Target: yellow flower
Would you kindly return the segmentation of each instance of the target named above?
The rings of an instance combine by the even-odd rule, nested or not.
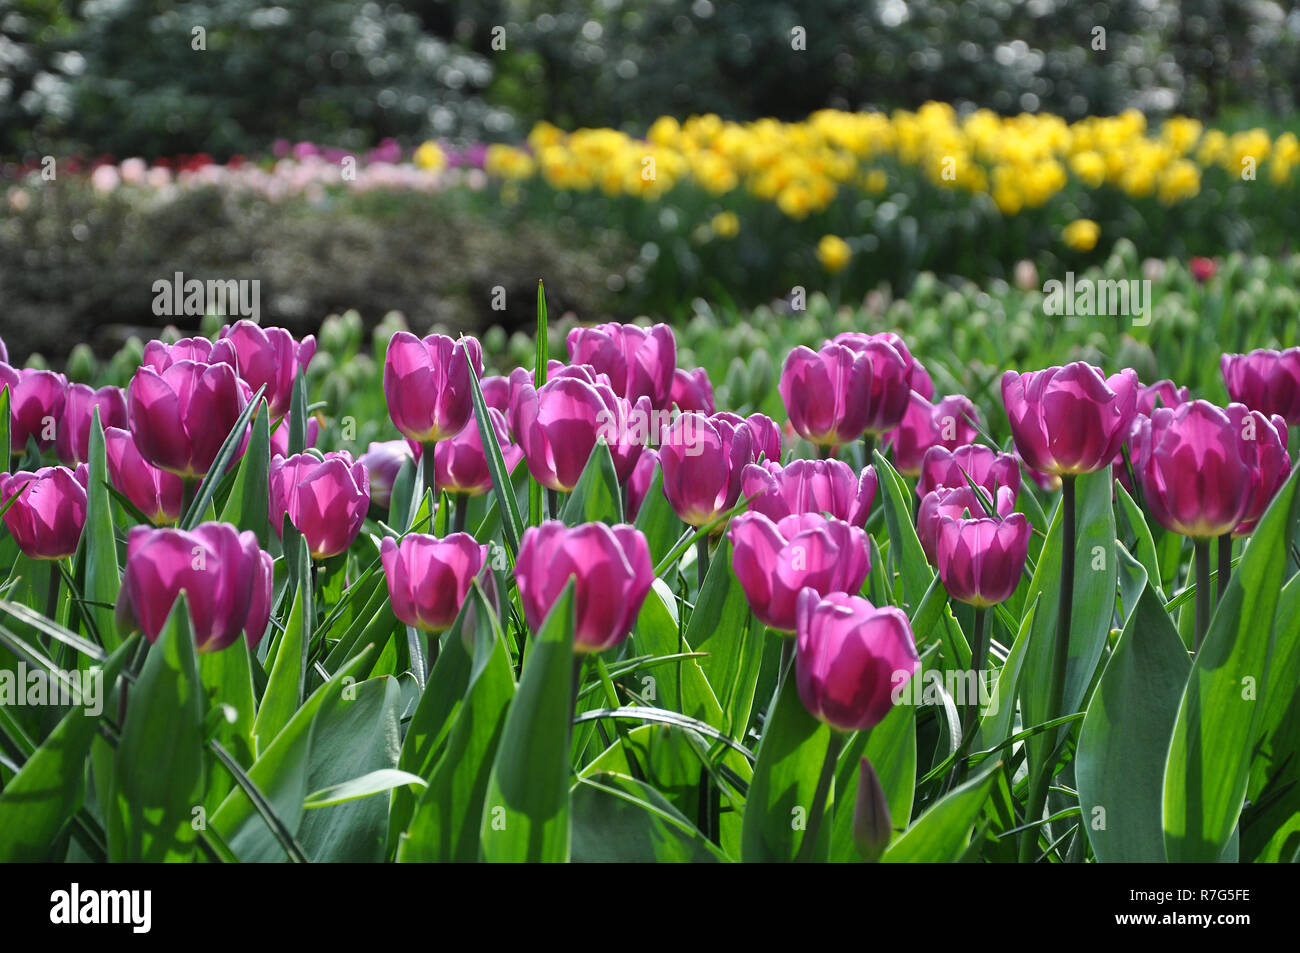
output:
[[[427,170],[435,170],[443,168],[446,163],[445,155],[437,144],[432,141],[426,141],[417,148],[414,154],[414,161],[417,167]]]
[[[824,235],[818,244],[816,253],[819,261],[826,270],[833,274],[843,270],[848,264],[852,254],[850,246],[842,239],[833,235]]]
[[[1091,251],[1095,247],[1100,236],[1100,227],[1095,221],[1088,219],[1078,219],[1065,226],[1062,233],[1062,237],[1067,246],[1076,251],[1085,252]]]
[[[710,221],[710,228],[713,234],[721,238],[731,238],[738,234],[739,228],[739,220],[735,213],[728,211],[716,214]]]
[[[872,169],[867,174],[865,180],[865,186],[868,192],[877,195],[885,191],[888,185],[888,176],[882,169]]]

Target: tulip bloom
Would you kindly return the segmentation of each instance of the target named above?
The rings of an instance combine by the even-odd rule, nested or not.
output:
[[[982,501],[968,484],[958,487],[940,487],[926,494],[919,505],[917,517],[917,534],[928,562],[937,566],[939,528],[944,517],[981,517],[987,515],[986,502],[991,503],[998,517],[1003,518],[1010,516],[1014,512],[1016,494],[1009,487],[1000,487],[988,498]]]
[[[728,533],[733,549],[732,568],[756,617],[768,627],[781,633],[794,633],[796,626],[796,602],[802,589],[809,587],[822,596],[835,592],[858,592],[871,567],[865,531],[838,520],[807,513],[789,516],[776,523],[760,513],[751,512],[740,515],[734,520]]]
[[[982,609],[1005,601],[1016,589],[1025,565],[1031,528],[1024,514],[1012,513],[1003,518],[983,517],[969,519],[944,515],[939,518],[937,568],[941,581],[950,597]]]
[[[901,336],[891,330],[874,334],[859,332],[844,332],[837,335],[832,339],[832,343],[844,345],[856,351],[863,350],[873,342],[881,342],[893,348],[903,359],[911,379],[911,389],[928,401],[933,399],[934,387],[931,377],[920,361],[914,357]]]
[[[454,436],[464,428],[473,415],[470,374],[466,359],[467,353],[477,376],[482,374],[482,349],[477,339],[467,336],[455,341],[444,335],[433,334],[422,339],[402,330],[391,337],[386,354],[383,381],[385,397],[393,423],[404,436],[421,444],[439,441]]]
[[[612,526],[593,522],[570,528],[552,519],[525,530],[514,569],[527,624],[536,633],[572,578],[574,583],[575,616],[574,649],[577,653],[596,652],[620,644],[632,628],[654,578],[648,547],[644,534],[627,524]]]
[[[316,340],[311,334],[298,343],[286,329],[275,327],[263,328],[249,320],[241,320],[222,330],[219,340],[213,345],[208,363],[229,363],[254,392],[265,384],[264,397],[268,402],[272,418],[288,413],[291,405],[294,381],[299,371],[305,371],[316,350]]]
[[[325,559],[345,552],[356,538],[364,521],[370,502],[368,475],[365,466],[353,460],[348,452],[330,452],[321,459],[312,454],[305,453],[285,458],[278,455],[271,460],[269,475],[269,519],[278,534],[282,533],[285,515],[305,538],[312,558]]]
[[[453,533],[443,539],[421,534],[408,534],[400,542],[386,536],[381,543],[381,557],[394,614],[404,623],[427,632],[440,633],[451,627],[465,600],[473,580],[483,567],[487,557],[487,546],[478,544],[468,533]]]
[[[1178,388],[1171,380],[1165,379],[1139,389],[1136,400],[1137,411],[1131,425],[1127,443],[1129,460],[1135,474],[1140,472],[1145,463],[1149,428],[1142,426],[1143,421],[1148,419],[1157,406],[1176,408],[1190,401],[1187,387]],[[1122,451],[1115,456],[1112,467],[1114,477],[1130,493],[1135,492]]]
[[[184,483],[181,477],[156,468],[144,460],[128,430],[110,426],[104,433],[107,467],[111,484],[131,501],[155,526],[173,524],[180,518],[183,505]]]
[[[109,386],[103,387],[96,391],[83,383],[68,385],[62,418],[56,435],[55,448],[60,461],[69,466],[88,461],[90,432],[94,407],[99,407],[102,428],[126,427],[128,419],[125,392],[120,388]]]
[[[775,422],[765,415],[757,413],[745,418],[731,412],[724,411],[711,414],[711,419],[722,420],[736,426],[743,425],[750,431],[751,441],[751,463],[769,462],[779,464],[781,459],[781,430]]]
[[[1208,539],[1231,531],[1246,517],[1255,483],[1250,454],[1254,452],[1243,439],[1243,428],[1254,425],[1254,419],[1243,405],[1233,404],[1226,411],[1200,399],[1174,409],[1158,408],[1143,429],[1147,429],[1145,460],[1139,475],[1147,504],[1156,520],[1169,531],[1197,539]]]
[[[859,475],[847,464],[837,460],[795,460],[783,468],[779,464],[747,465],[742,472],[742,494],[749,499],[749,511],[762,513],[775,523],[793,514],[810,513],[825,513],[860,528],[865,526],[877,488],[877,477],[873,467],[865,467]]]
[[[633,324],[606,323],[590,328],[581,327],[572,329],[566,338],[571,361],[575,364],[589,364],[598,372],[608,375],[615,393],[634,403],[641,397],[647,397],[654,409],[667,409],[670,405],[676,361],[676,342],[671,328],[661,323],[645,329]]]
[[[863,434],[868,420],[867,405],[870,398],[872,379],[872,365],[869,358],[842,345],[826,344],[819,353],[802,346],[792,349],[784,363],[778,387],[794,431],[814,444],[821,446],[836,446],[853,441]]]
[[[284,456],[289,456],[289,422],[286,416],[278,421],[271,421],[270,444],[270,454],[273,456],[277,454]],[[305,449],[310,449],[316,446],[319,438],[320,430],[320,421],[315,415],[311,415],[306,418]]]
[[[1220,359],[1220,365],[1230,398],[1268,416],[1279,415],[1290,425],[1300,425],[1300,347],[1291,347],[1281,351],[1259,349],[1245,354],[1223,354]]]
[[[179,340],[171,344],[155,339],[145,344],[141,365],[151,367],[160,374],[179,361],[191,361],[204,364],[215,363],[212,359],[213,342],[204,337],[192,337]]]
[[[434,483],[439,490],[475,496],[483,495],[492,489],[493,484],[477,422],[472,420],[458,435],[434,446]],[[507,472],[512,471],[523,457],[523,452],[511,442],[504,415],[490,407],[488,412],[496,438],[499,443]]]
[[[2,518],[21,551],[31,559],[56,560],[72,556],[76,551],[86,519],[88,501],[86,489],[88,477],[86,468],[83,463],[74,471],[64,467],[45,467],[32,472],[20,471],[10,475],[0,474],[0,506],[17,496]]]
[[[695,527],[706,525],[735,505],[740,496],[742,471],[751,458],[752,435],[747,426],[692,413],[680,415],[663,434],[659,455],[664,477],[664,492],[679,518]]]
[[[914,477],[920,474],[924,454],[932,447],[941,447],[951,450],[974,442],[979,437],[975,424],[979,418],[975,407],[967,397],[959,395],[947,396],[934,405],[914,390],[910,395],[909,406],[899,426],[886,436],[892,450],[894,466],[902,473]]]
[[[837,731],[846,732],[869,729],[884,719],[892,707],[894,690],[909,681],[920,665],[907,615],[895,607],[876,608],[865,598],[838,592],[822,597],[810,588],[799,594],[796,610],[796,676],[799,695],[808,712]]]
[[[1031,468],[1062,477],[1094,472],[1110,466],[1128,434],[1136,409],[1137,375],[1131,368],[1105,379],[1098,369],[1082,361],[1023,374],[1007,370],[1002,379],[1002,393],[1017,450]]]
[[[203,364],[181,359],[160,373],[149,366],[140,367],[130,382],[127,393],[128,411],[132,435],[142,456],[153,465],[186,478],[200,478],[209,471],[222,445],[234,426],[251,396],[246,384],[238,379],[230,366],[225,364]]]
[[[595,386],[575,377],[559,377],[534,390],[530,383],[522,382],[513,399],[511,410],[511,427],[533,478],[549,489],[567,492],[573,489],[587,463],[603,425],[608,423],[609,415],[617,416],[618,408],[611,391]]]
[[[501,376],[485,376],[480,381],[480,387],[486,406],[495,409],[508,417],[511,399],[511,384],[508,378]]]
[[[405,439],[378,442],[370,442],[367,452],[357,459],[366,469],[370,490],[372,505],[387,509],[390,503],[393,485],[405,461],[413,458],[412,449]]]
[[[1291,459],[1287,451],[1288,432],[1285,421],[1278,415],[1270,420],[1257,411],[1252,411],[1253,429],[1248,437],[1245,432],[1247,427],[1243,425],[1243,441],[1246,446],[1245,457],[1251,469],[1252,487],[1250,502],[1244,515],[1233,531],[1234,536],[1249,535],[1289,476],[1291,467]]]
[[[677,368],[674,373],[669,400],[682,412],[698,412],[711,416],[716,410],[712,386],[707,373],[703,368],[697,368],[691,371]]]
[[[1021,483],[1020,468],[1014,456],[999,452],[981,444],[970,444],[951,450],[941,446],[933,447],[923,455],[916,491],[920,498],[941,487],[969,487],[968,479],[992,494],[1002,487],[1010,488],[1013,498],[1018,494]]]
[[[25,451],[29,437],[34,439],[41,450],[47,449],[54,444],[58,429],[58,422],[63,414],[66,398],[67,382],[64,376],[47,370],[15,369],[6,364],[0,364],[0,389],[8,385],[10,413],[10,441],[12,453],[18,454]]]
[[[234,643],[242,632],[254,649],[266,632],[271,608],[273,571],[271,555],[260,549],[253,531],[240,531],[228,523],[204,522],[190,531],[133,527],[128,536],[127,558],[117,607],[118,619],[124,628],[132,619],[151,642],[156,642],[180,592],[184,590],[197,649],[200,653],[220,650]]]
[[[1143,386],[1139,390],[1136,397],[1136,405],[1137,413],[1149,417],[1158,404],[1168,408],[1175,408],[1190,401],[1189,388],[1176,386],[1172,380],[1163,379],[1152,384]]]
[[[655,470],[659,463],[658,451],[646,447],[640,456],[627,482],[627,518],[632,521],[636,518],[652,483]]]

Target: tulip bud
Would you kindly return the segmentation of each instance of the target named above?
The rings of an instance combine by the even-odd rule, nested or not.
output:
[[[86,519],[88,500],[86,489],[88,478],[87,469],[83,463],[74,472],[65,467],[45,467],[32,472],[20,471],[10,475],[0,474],[0,506],[17,497],[5,512],[3,519],[21,551],[31,559],[56,560],[72,556],[76,551]]]
[[[1002,393],[1016,447],[1030,468],[1060,476],[1090,473],[1110,466],[1128,434],[1136,409],[1137,374],[1131,368],[1105,379],[1097,368],[1080,361],[1067,365],[1023,374],[1008,370],[1002,377]]]
[[[926,494],[919,505],[917,517],[917,534],[928,562],[937,566],[939,528],[943,517],[980,517],[988,515],[986,505],[991,503],[998,517],[1007,517],[1014,511],[1016,495],[1007,487],[999,487],[995,493],[981,499],[970,485],[954,487],[942,486]]]
[[[841,345],[827,344],[818,353],[802,346],[794,348],[786,358],[778,387],[795,431],[810,442],[823,446],[837,446],[854,440],[862,435],[871,419],[874,372],[871,358]],[[904,408],[900,407],[898,412],[900,420]]]
[[[806,513],[788,516],[776,524],[759,512],[743,513],[733,521],[728,534],[733,547],[732,568],[756,617],[768,627],[778,632],[793,633],[796,627],[796,600],[805,586],[824,596],[832,592],[858,592],[871,568],[866,535],[863,530],[839,520]]]
[[[403,623],[430,632],[440,633],[451,627],[460,611],[474,578],[478,574],[487,558],[487,546],[478,544],[468,533],[453,533],[441,540],[429,535],[408,534],[399,542],[386,536],[381,543],[381,558],[394,613]]]
[[[436,486],[451,493],[462,493],[472,496],[483,495],[492,489],[493,483],[477,423],[472,420],[457,436],[437,444],[434,451],[434,478]],[[499,443],[507,472],[511,472],[523,457],[523,452],[511,442],[504,416],[494,408],[489,408],[488,412],[496,438]]]
[[[67,382],[63,375],[49,371],[28,368],[15,369],[6,364],[0,364],[0,389],[8,385],[9,391],[11,452],[19,454],[25,450],[29,439],[33,439],[42,451],[54,444],[66,400]]]
[[[1235,536],[1249,535],[1289,476],[1291,467],[1291,459],[1287,451],[1288,430],[1285,421],[1278,415],[1270,420],[1256,410],[1250,414],[1254,419],[1253,433],[1248,438],[1243,434],[1246,460],[1251,469],[1251,488],[1250,502],[1241,521],[1232,531]]]
[[[669,400],[682,412],[698,412],[711,416],[716,410],[712,386],[707,373],[703,368],[697,368],[691,371],[677,368],[674,374]]]
[[[575,364],[589,364],[599,373],[608,375],[615,393],[634,403],[641,397],[648,398],[653,409],[669,409],[676,361],[676,342],[671,328],[661,322],[648,330],[632,324],[608,323],[589,328],[574,328],[567,334],[567,345],[571,361]]]
[[[156,526],[173,524],[180,518],[183,504],[184,484],[182,478],[152,466],[143,459],[128,430],[110,426],[104,431],[107,468],[111,484],[124,495]]]
[[[130,382],[127,393],[128,413],[132,436],[142,456],[153,465],[186,478],[205,476],[252,395],[246,384],[238,379],[230,366],[225,364],[205,364],[183,359],[172,363],[161,372],[148,365],[141,366]]]
[[[383,386],[391,418],[399,431],[408,438],[422,444],[439,441],[456,435],[466,426],[473,414],[470,374],[466,359],[467,352],[478,376],[482,371],[482,356],[479,341],[468,336],[456,341],[443,335],[433,334],[421,339],[406,331],[397,331],[389,340],[384,367]]]
[[[627,519],[635,520],[652,483],[655,470],[659,463],[659,457],[657,451],[646,447],[639,458],[627,483]]]
[[[266,632],[271,609],[273,572],[271,556],[259,548],[253,531],[239,531],[228,523],[204,522],[190,531],[133,527],[128,536],[127,557],[117,609],[119,623],[134,622],[152,643],[157,640],[180,592],[185,591],[197,649],[200,653],[220,650],[234,643],[242,631],[250,647],[254,649]]]
[[[878,776],[870,762],[865,756],[860,760],[857,792],[853,816],[853,835],[855,844],[861,856],[869,862],[877,862],[883,854],[892,836],[892,821],[887,800]]]
[[[370,502],[367,469],[344,451],[325,454],[322,460],[311,454],[305,453],[285,458],[278,455],[271,460],[269,475],[269,520],[278,533],[282,532],[285,515],[305,539],[313,559],[325,559],[346,551],[357,537],[365,518]]]
[[[708,418],[696,413],[681,414],[663,433],[659,456],[664,476],[664,492],[679,517],[687,524],[698,527],[709,523],[734,506],[740,496],[742,471],[751,458],[752,437],[748,427],[717,418]]]
[[[72,466],[88,460],[90,433],[94,407],[99,407],[102,428],[126,427],[128,418],[125,392],[120,388],[108,386],[95,390],[84,384],[72,384],[67,387],[64,409],[55,440],[56,454],[65,465]]]
[[[514,569],[527,623],[536,633],[572,578],[575,583],[575,653],[596,652],[620,644],[631,630],[654,578],[648,545],[643,534],[628,524],[610,526],[600,523],[588,523],[570,529],[554,519],[525,530]]]
[[[613,394],[575,377],[564,376],[549,380],[542,388],[534,390],[530,383],[522,380],[512,399],[511,425],[533,478],[550,489],[567,492],[573,489],[586,465],[602,427],[618,414]]]
[[[835,592],[823,597],[807,588],[798,596],[796,673],[799,695],[808,712],[837,731],[867,730],[885,718],[893,704],[894,692],[910,679],[920,664],[906,614],[894,607],[877,608],[862,597]]]
[[[254,392],[265,384],[264,397],[268,402],[272,418],[281,416],[290,410],[295,377],[300,370],[305,371],[316,349],[315,337],[308,334],[299,344],[287,330],[277,327],[263,328],[249,320],[241,320],[222,330],[220,338],[212,347],[209,362],[230,364]]]
[[[886,438],[892,448],[893,462],[898,471],[909,476],[917,476],[921,471],[923,455],[932,447],[940,447],[950,450],[972,443],[979,436],[974,422],[978,421],[978,413],[969,399],[960,395],[945,397],[937,404],[931,404],[914,390],[910,396],[909,406],[899,427],[889,433]]]
[[[723,420],[735,426],[743,425],[750,432],[751,442],[751,463],[770,462],[779,464],[781,459],[781,430],[775,422],[765,415],[756,413],[745,418],[733,413],[723,411],[710,415],[713,420]]]
[[[993,494],[1000,488],[1009,488],[1013,498],[1018,495],[1021,483],[1020,468],[1013,455],[998,452],[981,444],[969,444],[952,450],[941,446],[931,447],[923,456],[916,491],[922,498],[938,488],[968,487],[971,482]]]
[[[215,363],[211,360],[213,343],[205,337],[192,337],[178,340],[172,343],[157,339],[149,341],[144,348],[140,364],[152,368],[160,374],[176,363],[182,361],[190,361],[202,364]]]
[[[1281,351],[1259,349],[1245,354],[1223,354],[1220,359],[1220,366],[1231,400],[1242,404],[1267,416],[1280,415],[1288,425],[1300,425],[1300,347],[1291,347]]]
[[[1031,528],[1023,514],[1013,513],[1003,518],[986,517],[967,519],[942,516],[939,521],[937,563],[940,578],[950,598],[984,609],[1004,601],[1016,590],[1025,565]]]
[[[774,522],[797,513],[825,513],[860,528],[864,526],[871,509],[877,488],[877,477],[873,467],[867,467],[858,474],[843,461],[829,460],[794,460],[785,468],[774,462],[761,465],[748,464],[742,472],[742,495],[749,499],[749,511],[763,513]]]
[[[269,444],[271,457],[277,455],[290,456],[289,449],[290,425],[288,418],[284,417],[277,421],[272,421]],[[320,433],[320,421],[315,415],[311,415],[306,418],[306,428],[304,449],[313,449],[317,444]]]
[[[357,460],[366,468],[369,484],[372,504],[386,510],[390,504],[393,485],[405,461],[412,458],[412,450],[406,440],[391,440],[380,442],[371,442],[366,453],[361,455]]]

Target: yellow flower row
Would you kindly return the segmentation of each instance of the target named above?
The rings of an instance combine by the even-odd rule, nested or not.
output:
[[[1004,117],[983,109],[960,118],[948,104],[929,103],[914,111],[850,113],[824,109],[795,124],[766,119],[747,123],[727,122],[715,115],[657,119],[642,140],[613,129],[581,129],[567,133],[548,123],[539,123],[529,135],[527,149],[495,144],[486,153],[487,172],[510,182],[539,176],[554,189],[656,198],[686,180],[718,196],[742,189],[798,220],[828,207],[842,187],[880,194],[889,187],[890,168],[913,168],[936,187],[988,195],[1005,216],[1041,206],[1075,180],[1091,190],[1108,184],[1135,198],[1153,197],[1169,206],[1199,194],[1203,170],[1216,166],[1244,180],[1267,177],[1273,185],[1286,185],[1300,160],[1300,141],[1290,132],[1273,139],[1261,128],[1227,135],[1186,117],[1174,117],[1149,130],[1144,115],[1135,111],[1069,123],[1057,116],[1040,114]]]

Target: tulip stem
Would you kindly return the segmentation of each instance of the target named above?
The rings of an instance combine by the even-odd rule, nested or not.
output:
[[[844,742],[844,735],[832,729],[807,824],[796,860],[802,863],[810,862],[813,858],[825,809],[840,751]]]
[[[458,493],[454,495],[453,533],[460,533],[465,532],[467,524],[469,497],[466,493]]]
[[[1063,531],[1061,571],[1056,632],[1056,641],[1047,717],[1055,718],[1063,714],[1062,710],[1069,652],[1074,582],[1076,535],[1075,490],[1076,477],[1072,475],[1061,475]],[[1040,820],[1046,804],[1055,750],[1054,745],[1044,748],[1045,758],[1031,784],[1024,823],[1031,824]],[[1040,827],[1034,826],[1024,833],[1020,848],[1020,862],[1030,862],[1037,843]]]
[[[1228,532],[1218,536],[1217,598],[1222,601],[1230,580],[1233,543],[1232,533]]]
[[[869,432],[865,432],[862,437],[863,457],[863,467],[867,466],[872,463],[875,446],[875,435]]]
[[[970,669],[975,675],[976,699],[963,699],[963,726],[961,747],[956,768],[956,781],[960,782],[965,776],[967,768],[966,755],[973,743],[979,702],[978,690],[988,647],[988,642],[985,622],[986,609],[977,606],[974,611],[974,626],[971,647],[971,656]],[[969,688],[972,683],[967,679],[964,684]]]
[[[197,493],[199,482],[196,478],[184,477],[182,480],[182,496],[181,517],[182,521],[188,515]]]
[[[702,591],[709,567],[710,556],[709,551],[709,543],[706,535],[697,541],[697,577],[700,590]]]
[[[576,716],[576,709],[582,683],[583,668],[586,658],[586,654],[578,654],[574,656],[570,713],[570,727],[572,726],[573,720]]]
[[[1194,652],[1199,653],[1205,634],[1208,629],[1211,611],[1210,598],[1210,544],[1208,539],[1195,539],[1194,544],[1194,554],[1196,576]]]
[[[57,562],[50,561],[49,566],[50,572],[47,591],[46,608],[45,616],[53,621],[58,622],[57,614],[59,603],[61,576]]]
[[[559,505],[559,492],[553,489],[546,488],[547,508],[547,519],[559,519],[560,506]]]
[[[825,460],[831,458],[833,450],[832,446],[819,444],[817,447],[817,453],[818,459]]]

